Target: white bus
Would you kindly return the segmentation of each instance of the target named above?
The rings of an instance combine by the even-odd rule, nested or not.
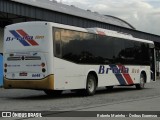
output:
[[[155,80],[155,57],[154,42],[135,38],[131,35],[109,30],[98,28],[82,28],[48,22],[24,22],[26,23],[21,23],[10,25],[5,28],[4,43],[4,88],[9,89],[11,88],[28,89],[44,90],[47,95],[55,95],[62,92],[64,90],[77,90],[88,95],[94,95],[96,88],[105,86],[109,90],[113,88],[113,86],[131,86],[135,85],[138,90],[144,88],[145,83],[149,83],[151,79]]]

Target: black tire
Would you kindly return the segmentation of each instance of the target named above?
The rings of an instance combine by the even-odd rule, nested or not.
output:
[[[145,78],[143,74],[141,74],[140,77],[140,83],[135,85],[136,87],[136,89],[141,90],[139,89],[144,89],[145,87]]]
[[[90,96],[94,95],[96,90],[97,85],[96,80],[96,78],[92,75],[88,75],[87,80],[85,92],[85,95]]]
[[[106,86],[106,89],[109,91],[113,90],[113,87],[115,86]]]
[[[47,95],[48,96],[52,97],[60,95],[62,92],[62,90],[44,90],[44,91]]]

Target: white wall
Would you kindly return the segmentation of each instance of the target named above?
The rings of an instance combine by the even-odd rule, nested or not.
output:
[[[3,53],[3,38],[4,34],[3,36],[4,32],[4,29],[0,28],[0,53]]]

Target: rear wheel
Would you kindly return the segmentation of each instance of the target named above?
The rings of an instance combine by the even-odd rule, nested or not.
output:
[[[52,97],[60,95],[62,92],[62,90],[44,90],[44,91],[48,96]]]
[[[136,87],[136,89],[143,89],[145,86],[145,78],[143,74],[141,74],[140,77],[140,83],[135,85]]]
[[[85,92],[86,95],[91,96],[95,94],[96,88],[97,87],[96,82],[96,78],[92,75],[88,75],[87,80],[87,82]]]

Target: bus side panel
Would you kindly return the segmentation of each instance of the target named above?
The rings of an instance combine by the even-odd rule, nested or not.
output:
[[[143,70],[145,72],[147,77],[146,82],[149,83],[151,79],[150,72],[150,66],[142,66],[138,65],[140,66],[137,65],[135,66],[125,66],[129,68],[129,75],[131,78],[134,84],[136,84],[140,83],[140,75]],[[129,78],[125,78],[125,75],[124,77],[127,81]]]
[[[55,73],[54,76],[54,86],[55,90],[65,90],[76,89],[80,89],[85,88],[85,84],[86,80],[84,74],[84,65],[80,65],[66,61],[55,57],[54,60],[54,66],[55,64],[54,69],[55,67],[54,72]]]
[[[69,62],[66,61],[61,59],[55,58],[55,79],[54,84],[55,84],[54,88],[58,90],[75,89],[83,89],[86,87],[86,83],[87,77],[89,72],[93,71],[96,72],[96,73],[98,77],[98,87],[110,86],[125,85],[132,85],[140,83],[140,75],[142,71],[145,71],[147,76],[147,81],[145,82],[149,83],[150,81],[150,67],[148,66],[123,66],[126,69],[122,68],[124,69],[121,68],[122,66],[116,65],[80,65]],[[123,73],[122,71],[123,69]]]
[[[87,76],[89,72],[94,70],[97,74],[98,78],[98,87],[108,86],[125,85],[132,85],[140,83],[140,76],[142,69],[143,67],[143,69],[146,73],[147,77],[147,81],[146,81],[147,83],[150,82],[150,67],[148,66],[142,66],[144,67],[138,66],[122,66],[124,67],[123,69],[121,64],[121,66],[117,65],[94,65],[94,68],[93,65],[88,65],[86,66],[85,67],[86,75],[84,76]]]
[[[115,77],[116,76],[107,69],[107,68],[111,68],[107,65],[86,65],[85,68],[86,73],[85,75],[87,80],[87,74],[88,76],[89,72],[96,72],[98,79],[98,87],[106,86],[119,85],[119,83]]]

